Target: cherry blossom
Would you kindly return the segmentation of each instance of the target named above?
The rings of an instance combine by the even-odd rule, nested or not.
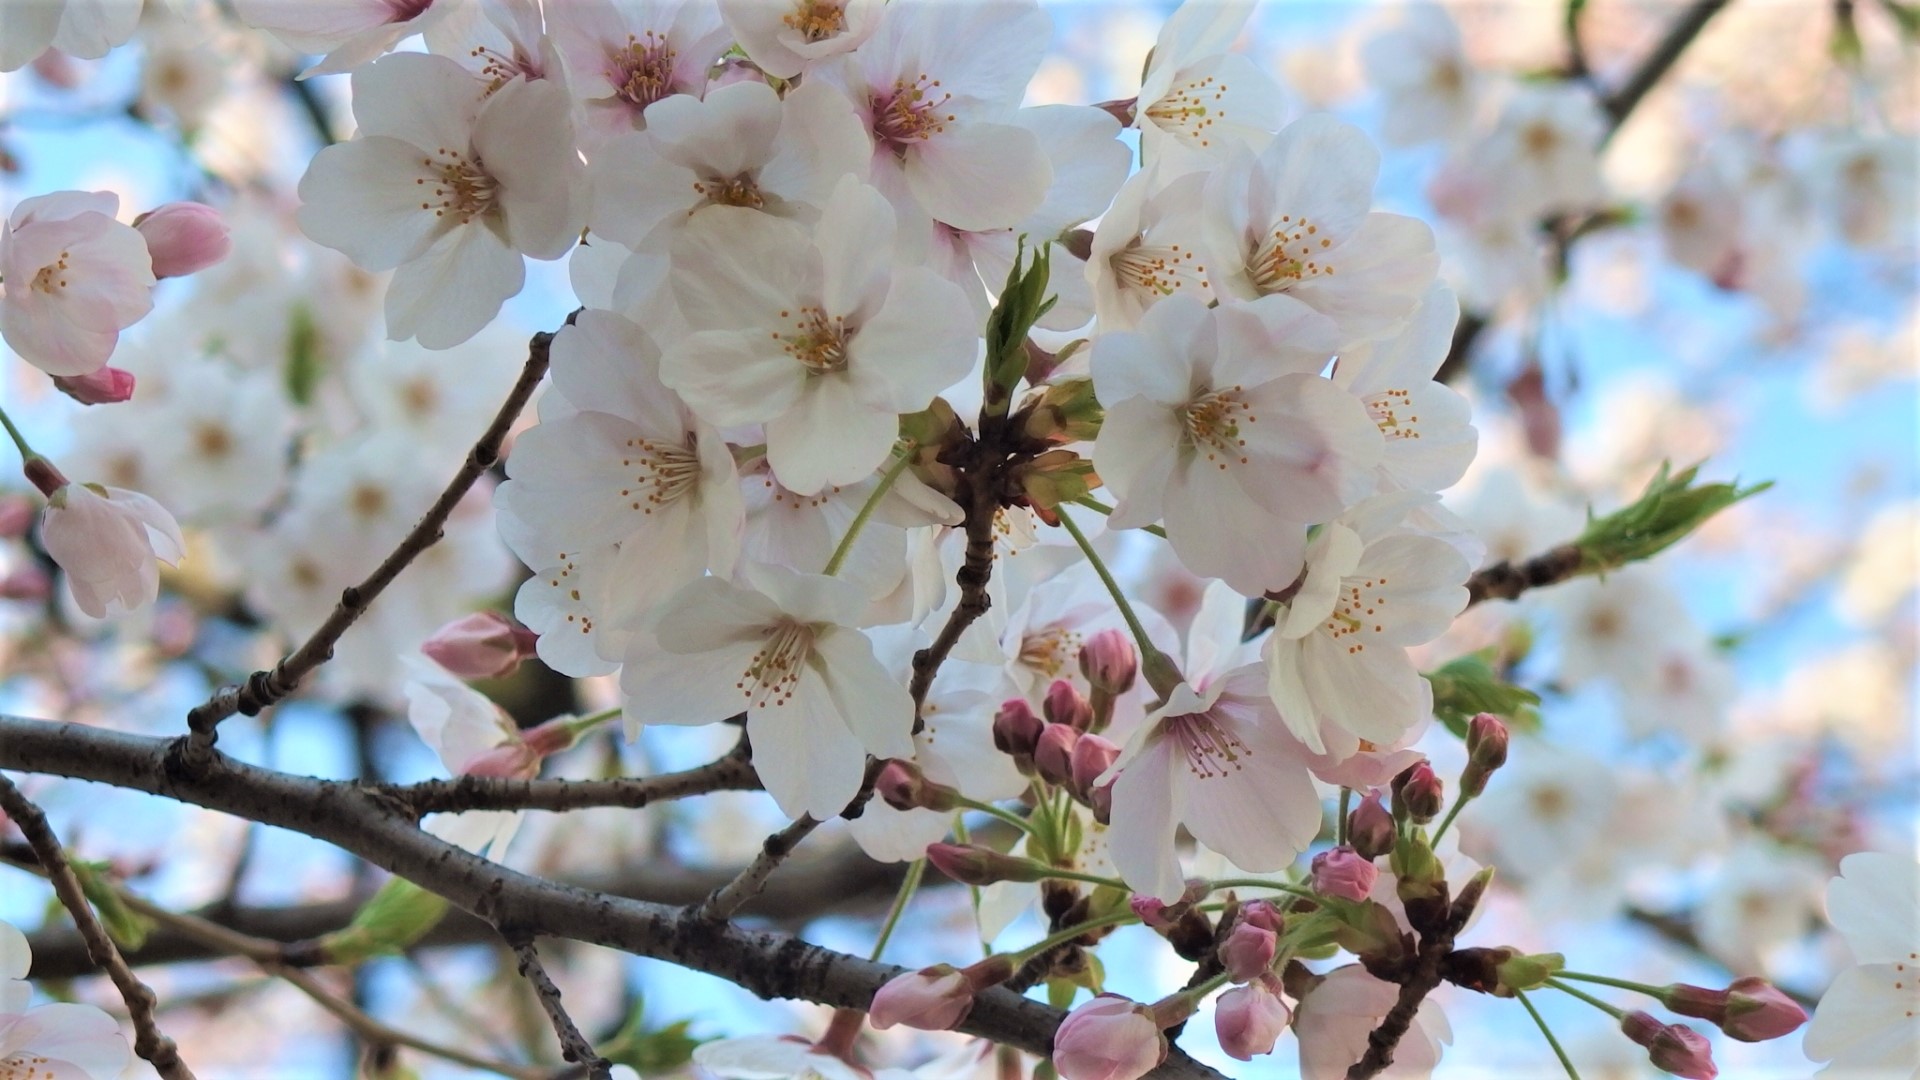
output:
[[[1255,8],[1255,0],[1187,0],[1165,21],[1149,57],[1134,108],[1140,133],[1143,161],[1156,162],[1171,155],[1179,164],[1202,164],[1233,144],[1262,145],[1281,125],[1283,95],[1277,85],[1246,56],[1226,52]]]
[[[1431,2],[1405,5],[1397,24],[1367,41],[1360,54],[1369,79],[1387,97],[1381,131],[1386,142],[1403,145],[1435,139],[1455,139],[1468,132],[1478,104],[1476,91],[1481,80],[1465,56],[1459,29],[1444,7]]]
[[[24,66],[50,48],[81,59],[97,59],[132,38],[139,24],[144,0],[38,0],[8,5],[5,14],[5,34],[0,36],[0,72],[12,72]]]
[[[1823,997],[1804,1039],[1808,1057],[1829,1062],[1818,1075],[1867,1075],[1908,1076],[1920,1054],[1920,984],[1914,976],[1920,969],[1920,925],[1915,922],[1920,908],[1920,869],[1911,857],[1872,852],[1848,854],[1827,890],[1827,913],[1834,927],[1844,937],[1857,965],[1843,970]]]
[[[720,0],[721,15],[747,57],[767,74],[788,80],[810,67],[860,47],[876,30],[884,9],[884,0]]]
[[[467,340],[495,316],[502,302],[519,291],[525,278],[522,256],[557,259],[576,242],[585,211],[584,170],[575,153],[566,92],[550,81],[513,81],[491,94],[457,63],[439,56],[397,53],[354,71],[354,109],[361,130],[353,141],[325,148],[315,156],[300,184],[300,223],[307,235],[371,270],[397,269],[385,299],[390,338],[416,338],[428,348],[446,348]]]
[[[54,376],[87,376],[105,364],[114,351],[120,332],[148,314],[152,307],[151,291],[155,278],[146,241],[135,229],[114,220],[119,198],[109,193],[68,191],[22,199],[14,208],[0,237],[0,336],[28,362]]]
[[[1368,1051],[1368,1035],[1394,1006],[1400,990],[1395,984],[1376,979],[1357,964],[1340,967],[1316,979],[1314,987],[1300,997],[1293,1015],[1293,1027],[1300,1044],[1300,1069],[1303,1080],[1337,1080]],[[1439,1062],[1443,1046],[1453,1041],[1451,1028],[1435,999],[1428,996],[1415,1016],[1413,1025],[1394,1050],[1391,1066],[1380,1075],[1398,1078],[1425,1078]]]
[[[244,22],[270,33],[295,51],[327,54],[301,74],[301,78],[349,72],[388,52],[402,40],[426,29],[456,5],[452,0],[348,0],[317,4],[299,0],[236,0],[236,11]]]
[[[133,1055],[114,1018],[92,1005],[58,1002],[30,1008],[31,989],[25,980],[31,967],[32,956],[27,937],[13,925],[0,921],[0,1075],[29,1077],[44,1076],[70,1080],[115,1080],[130,1064]]]
[[[173,518],[159,503],[140,493],[102,485],[66,483],[63,478],[49,495],[40,538],[48,554],[62,568],[77,607],[95,619],[121,615],[153,602],[158,594],[159,578],[156,560],[175,566],[185,556],[185,543]]]
[[[1342,350],[1332,378],[1333,382],[1359,397],[1386,440],[1378,469],[1381,489],[1437,492],[1450,487],[1464,475],[1477,450],[1477,433],[1470,423],[1470,405],[1457,391],[1433,379],[1451,348],[1459,313],[1458,303],[1450,290],[1437,282],[1422,300],[1405,329],[1392,338]]]
[[[570,0],[548,7],[549,32],[558,45],[572,77],[572,90],[585,107],[584,135],[595,142],[645,126],[645,113],[653,104],[675,94],[700,95],[706,89],[707,73],[728,46],[728,32],[713,5],[692,0]]]

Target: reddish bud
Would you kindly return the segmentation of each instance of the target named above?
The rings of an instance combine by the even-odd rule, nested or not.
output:
[[[1136,681],[1139,669],[1138,652],[1126,632],[1116,628],[1111,628],[1095,634],[1083,645],[1078,657],[1079,668],[1093,689],[1113,696],[1126,693]]]
[[[0,598],[36,602],[43,601],[51,594],[53,579],[41,566],[31,563],[26,563],[0,578]]]
[[[1311,862],[1311,883],[1314,891],[1329,896],[1357,902],[1366,898],[1374,886],[1378,872],[1373,862],[1359,855],[1351,848],[1342,846],[1317,854]]]
[[[152,263],[152,271],[156,279],[183,276],[209,267],[225,258],[232,248],[229,228],[217,211],[203,204],[191,202],[177,202],[164,205],[137,217],[133,224],[146,241]]]
[[[129,372],[109,366],[103,366],[94,372],[79,376],[55,376],[52,381],[57,390],[83,405],[113,404],[130,400],[135,390],[136,377]]]
[[[1484,789],[1489,776],[1506,762],[1509,744],[1509,731],[1506,724],[1496,715],[1484,712],[1475,715],[1469,723],[1466,744],[1469,759],[1461,778],[1462,797],[1477,797]]]
[[[1068,680],[1056,680],[1050,686],[1043,700],[1043,714],[1049,722],[1069,726],[1077,732],[1085,732],[1091,729],[1094,716],[1092,706]]]
[[[1046,723],[1035,714],[1025,700],[1016,698],[1004,702],[995,717],[992,727],[994,746],[1002,753],[1017,757],[1031,757]]]
[[[499,678],[512,673],[524,659],[534,654],[537,635],[494,612],[484,610],[449,623],[437,630],[421,647],[421,651],[449,672],[463,679]]]
[[[1622,1031],[1635,1043],[1647,1049],[1652,1064],[1666,1072],[1693,1080],[1714,1080],[1718,1071],[1712,1060],[1708,1040],[1685,1025],[1667,1025],[1641,1010],[1627,1013],[1621,1022]]]
[[[19,493],[0,494],[0,537],[15,539],[24,537],[38,518],[40,511],[38,503],[30,497]]]
[[[1395,824],[1391,813],[1386,809],[1380,792],[1376,790],[1367,794],[1349,816],[1347,837],[1349,844],[1355,852],[1368,859],[1377,858],[1391,853],[1396,839]]]
[[[946,875],[963,884],[982,886],[1004,881],[1037,882],[1046,878],[1047,868],[1039,863],[1010,856],[981,846],[941,843],[928,845],[926,853],[928,860]]]
[[[1277,934],[1284,929],[1284,916],[1269,900],[1257,899],[1243,904],[1240,909],[1239,921],[1263,928]]]
[[[1217,1001],[1215,1014],[1216,1034],[1223,1050],[1238,1060],[1249,1061],[1255,1056],[1271,1053],[1275,1044],[1290,1022],[1291,1012],[1281,996],[1281,986],[1278,979],[1270,974],[1245,985],[1226,990]]]
[[[461,767],[459,775],[511,779],[529,779],[538,774],[541,756],[535,753],[522,741],[513,740],[478,754]]]
[[[1042,732],[1034,751],[1035,766],[1043,779],[1056,784],[1070,785],[1073,779],[1072,758],[1075,747],[1082,737],[1078,730],[1064,723],[1049,723]]]
[[[1660,999],[1665,1006],[1680,1015],[1704,1019],[1714,1024],[1730,1037],[1744,1042],[1760,1042],[1782,1037],[1796,1030],[1806,1022],[1807,1014],[1801,1006],[1765,980],[1755,977],[1737,979],[1725,992],[1683,984],[1672,984],[1664,988]]]
[[[1169,905],[1153,897],[1142,895],[1134,895],[1130,901],[1131,909],[1144,925],[1163,932],[1173,928],[1176,918],[1186,910],[1184,903]]]
[[[1425,824],[1437,817],[1444,803],[1444,784],[1427,762],[1423,761],[1410,767],[1394,778],[1393,785],[1395,808],[1416,823]]]
[[[1090,793],[1098,781],[1116,761],[1121,751],[1118,745],[1100,735],[1088,734],[1080,737],[1073,746],[1070,758],[1070,770],[1073,788],[1077,793]]]
[[[888,805],[899,810],[927,809],[942,812],[951,812],[959,807],[958,792],[928,780],[917,766],[910,762],[895,759],[885,763],[876,779],[875,790]]]
[[[36,489],[49,498],[70,482],[46,457],[36,455],[25,459],[23,466],[23,475]]]
[[[1073,1011],[1055,1031],[1052,1060],[1063,1080],[1136,1080],[1161,1064],[1168,1054],[1168,1044],[1151,1009],[1119,995],[1101,994]]]
[[[1275,957],[1278,935],[1273,931],[1242,920],[1236,923],[1219,948],[1219,957],[1229,978],[1236,983],[1245,983],[1267,972]]]

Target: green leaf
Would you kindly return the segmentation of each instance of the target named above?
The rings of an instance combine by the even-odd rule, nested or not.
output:
[[[690,1035],[691,1019],[683,1019],[658,1027],[650,1027],[645,1020],[645,998],[636,1002],[619,1031],[599,1046],[599,1053],[614,1063],[627,1065],[644,1077],[672,1071],[687,1065],[697,1047],[714,1039],[697,1037]]]
[[[1079,988],[1076,983],[1068,979],[1052,978],[1046,982],[1048,1002],[1053,1008],[1066,1009],[1071,1006]]]
[[[1634,503],[1603,517],[1591,518],[1583,534],[1574,542],[1582,554],[1581,573],[1602,573],[1631,562],[1647,559],[1685,538],[1718,512],[1771,486],[1768,482],[1744,488],[1732,483],[1712,483],[1694,486],[1699,464],[1674,474],[1666,462]]]
[[[110,872],[107,863],[72,860],[71,865],[81,889],[94,908],[103,927],[114,942],[123,949],[136,950],[141,947],[154,927],[152,920],[138,914],[129,908],[109,877]]]
[[[323,936],[318,943],[328,963],[352,965],[376,956],[396,954],[421,939],[441,921],[449,907],[446,899],[404,879],[390,878],[357,913],[349,926]]]
[[[288,395],[297,406],[310,404],[322,373],[319,332],[311,311],[303,304],[296,304],[291,313],[287,343],[287,365],[285,371],[285,381]]]
[[[1423,676],[1433,685],[1433,713],[1457,737],[1465,739],[1469,720],[1476,714],[1486,712],[1500,716],[1517,730],[1538,731],[1540,723],[1537,707],[1540,701],[1538,694],[1501,679],[1493,664],[1497,652],[1490,648],[1464,655]]]
[[[1044,242],[1034,249],[1031,260],[1027,261],[1024,234],[1019,241],[1014,262],[996,305],[986,322],[985,337],[987,346],[984,411],[990,415],[1003,416],[1007,413],[1015,390],[1028,369],[1027,338],[1037,320],[1053,307],[1058,297],[1049,296],[1050,250]]]

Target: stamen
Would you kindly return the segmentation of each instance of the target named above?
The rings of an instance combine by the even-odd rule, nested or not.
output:
[[[1134,288],[1164,297],[1190,285],[1197,290],[1204,284],[1205,267],[1195,264],[1196,253],[1177,244],[1165,247],[1147,246],[1136,241],[1110,257],[1109,264],[1121,282]]]
[[[1247,441],[1241,437],[1240,422],[1255,423],[1257,419],[1240,396],[1244,388],[1237,385],[1225,389],[1208,391],[1192,399],[1181,412],[1187,441],[1222,470],[1227,470],[1230,460],[1245,465],[1250,460],[1243,452]]]
[[[432,182],[432,199],[421,203],[421,210],[432,210],[436,217],[452,217],[464,225],[490,211],[498,193],[498,185],[477,157],[470,161],[463,153],[444,147],[436,149],[432,157],[422,159],[422,165],[437,178],[416,178],[416,184],[423,187]]]
[[[1190,774],[1201,780],[1220,778],[1244,768],[1243,758],[1251,756],[1252,750],[1229,731],[1210,713],[1194,713],[1165,719],[1167,737],[1175,739],[1184,752]]]
[[[1018,654],[1019,663],[1051,679],[1058,677],[1079,654],[1083,638],[1078,632],[1062,626],[1056,625],[1023,637]]]
[[[751,657],[736,686],[753,708],[779,707],[791,700],[796,690],[802,668],[810,657],[813,644],[813,628],[809,625],[784,618],[762,630],[767,642]]]
[[[801,363],[811,375],[821,375],[845,371],[847,363],[846,345],[848,337],[844,317],[828,315],[819,307],[807,306],[794,313],[782,311],[781,318],[794,318],[794,332],[784,338],[776,331],[771,335],[782,342],[783,349]]]
[[[903,155],[911,143],[928,139],[944,130],[946,124],[956,120],[955,115],[938,111],[952,96],[941,92],[936,100],[931,97],[941,84],[922,73],[912,81],[896,80],[889,96],[873,100],[873,133],[877,141],[892,148],[896,155]]]
[[[616,87],[615,96],[638,112],[672,93],[673,77],[677,51],[671,47],[666,35],[650,29],[640,39],[629,34],[626,45],[611,54],[612,67],[607,73],[610,82]]]
[[[632,487],[620,489],[620,497],[629,500],[629,508],[650,515],[655,509],[672,503],[697,487],[701,474],[701,466],[695,446],[696,436],[689,434],[684,445],[658,442],[641,437],[627,439],[626,446],[630,455],[622,459],[622,467],[639,468]]]
[[[1283,215],[1266,240],[1254,252],[1246,268],[1255,286],[1264,294],[1279,292],[1302,280],[1334,274],[1334,266],[1324,261],[1325,253],[1332,245],[1332,239],[1318,236],[1318,227],[1307,219]]]
[[[1146,113],[1159,127],[1173,131],[1185,140],[1204,148],[1212,145],[1207,130],[1227,115],[1220,103],[1229,88],[1212,75],[1203,79],[1179,85],[1148,107]]]
[[[1405,389],[1388,389],[1367,397],[1364,401],[1370,415],[1375,421],[1377,426],[1388,440],[1416,440],[1422,437],[1418,428],[1419,418],[1417,414],[1403,413],[1410,405],[1410,391]]]
[[[835,0],[799,0],[790,13],[783,17],[782,21],[786,26],[799,32],[807,43],[816,43],[834,37],[845,31],[846,27],[843,4]]]

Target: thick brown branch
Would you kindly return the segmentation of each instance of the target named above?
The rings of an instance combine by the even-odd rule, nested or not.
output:
[[[526,932],[579,940],[667,961],[727,979],[765,997],[799,998],[834,1007],[866,1009],[878,988],[902,970],[816,946],[786,934],[686,918],[684,909],[608,896],[529,876],[479,858],[421,831],[391,800],[359,784],[299,777],[250,766],[212,750],[205,768],[190,773],[166,768],[167,741],[67,724],[0,716],[0,768],[87,779],[156,794],[314,836],[415,882],[491,923]],[[959,1029],[1036,1054],[1047,1054],[1063,1012],[999,989],[982,993]],[[1152,1074],[1157,1080],[1189,1080],[1220,1075],[1177,1052]]]
[[[968,475],[968,498],[963,525],[966,542],[963,562],[956,575],[961,597],[934,641],[914,655],[909,690],[916,709],[916,720],[939,669],[968,627],[990,608],[990,599],[987,590],[993,567],[994,522],[1000,504],[994,490],[996,463],[979,473]]]
[[[509,941],[518,961],[518,972],[527,979],[554,1029],[561,1046],[564,1060],[585,1066],[590,1080],[611,1080],[611,1063],[595,1051],[590,1041],[580,1030],[563,1006],[561,993],[544,968],[531,937]]]
[[[1471,575],[1466,584],[1469,592],[1468,607],[1490,599],[1514,599],[1529,590],[1564,582],[1580,574],[1584,558],[1579,547],[1573,543],[1562,544],[1516,564],[1506,560],[1487,566]]]
[[[473,810],[541,810],[561,812],[596,807],[640,808],[656,803],[720,791],[760,790],[761,784],[749,761],[730,755],[692,769],[649,777],[628,777],[600,780],[537,779],[525,780],[469,776],[404,785],[383,785],[377,789],[409,807],[415,815]]]
[[[94,963],[105,970],[125,1002],[135,1031],[134,1051],[167,1080],[194,1080],[194,1074],[180,1058],[175,1043],[160,1031],[155,1016],[158,1002],[153,991],[135,976],[95,914],[64,851],[41,809],[4,777],[0,775],[0,810],[11,818],[33,850],[61,902],[72,917]]]
[[[178,763],[185,768],[198,768],[204,765],[217,738],[217,725],[237,712],[251,716],[289,696],[306,676],[330,659],[335,645],[371,604],[411,562],[440,539],[446,521],[480,477],[498,461],[506,436],[547,370],[553,333],[541,332],[530,340],[527,360],[518,381],[447,487],[400,543],[363,581],[344,590],[334,610],[303,644],[268,671],[255,671],[243,684],[227,686],[188,713],[189,734],[179,743]]]

